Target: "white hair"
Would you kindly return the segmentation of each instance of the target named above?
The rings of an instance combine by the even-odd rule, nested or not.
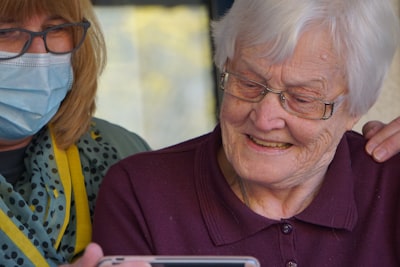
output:
[[[280,62],[290,57],[292,54],[301,34],[313,25],[320,25],[329,31],[335,51],[344,61],[344,71],[347,77],[349,112],[357,116],[364,114],[376,101],[398,45],[399,37],[399,22],[393,6],[391,0],[235,0],[231,9],[218,21],[212,22],[212,28],[215,47],[215,64],[221,70],[228,59],[233,59],[236,45],[243,47],[267,43],[268,47],[263,55],[273,62]]]

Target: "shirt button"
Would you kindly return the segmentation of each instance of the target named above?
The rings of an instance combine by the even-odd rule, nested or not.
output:
[[[286,235],[291,233],[293,229],[292,225],[288,223],[285,223],[281,225],[281,232],[282,230],[283,234],[287,234]]]
[[[296,262],[292,260],[290,262],[289,260],[286,264],[286,267],[297,267],[298,266]]]

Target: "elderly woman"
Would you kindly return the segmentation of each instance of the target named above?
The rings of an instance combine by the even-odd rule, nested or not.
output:
[[[220,124],[211,133],[159,151],[139,154],[122,161],[110,169],[100,190],[94,221],[94,240],[103,247],[105,254],[248,255],[256,257],[263,266],[400,266],[400,236],[397,229],[400,224],[400,155],[378,165],[365,151],[365,139],[350,129],[375,102],[398,43],[398,21],[389,0],[236,0],[232,8],[213,28],[216,50],[215,61],[221,72],[221,86],[224,96],[220,112]]]

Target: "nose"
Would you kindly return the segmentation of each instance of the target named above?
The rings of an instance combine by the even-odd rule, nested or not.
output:
[[[266,131],[281,129],[285,127],[286,123],[285,119],[288,114],[281,105],[280,98],[279,94],[268,92],[261,101],[257,103],[253,103],[253,108],[250,117],[256,127],[257,127],[261,130]]]
[[[32,39],[31,43],[27,50],[28,53],[44,53],[48,52],[46,50],[45,43],[43,37],[44,36],[34,36]]]

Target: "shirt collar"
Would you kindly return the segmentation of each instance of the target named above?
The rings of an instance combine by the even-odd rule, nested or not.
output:
[[[354,184],[355,178],[351,166],[351,159],[348,141],[344,136],[339,144],[333,160],[328,169],[324,181],[318,194],[311,204],[302,212],[295,217],[300,220],[311,223],[332,228],[351,230],[355,227],[358,217],[354,194]]]
[[[216,245],[221,245],[238,241],[254,234],[279,222],[277,221],[268,219],[253,212],[241,202],[231,190],[223,176],[217,162],[217,151],[222,144],[220,128],[218,125],[207,141],[207,145],[202,147],[197,151],[195,172],[197,177],[196,182],[199,201],[203,215],[204,220],[210,235]],[[353,191],[353,175],[351,169],[350,154],[346,139],[342,138],[337,150],[337,152],[329,168],[324,182],[319,192],[313,202],[301,213],[294,218],[304,222],[332,228],[344,229],[349,230],[353,229],[357,221],[357,214]],[[215,155],[210,160],[210,155]]]

